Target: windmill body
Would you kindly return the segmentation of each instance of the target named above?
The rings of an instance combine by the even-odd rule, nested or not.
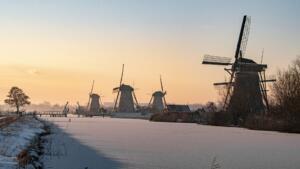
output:
[[[252,63],[244,63],[239,66],[239,68],[235,74],[234,82],[232,83],[233,87],[231,97],[230,95],[229,102],[227,107],[227,111],[233,114],[233,121],[236,125],[240,119],[244,119],[250,114],[261,114],[265,112],[266,108],[264,103],[262,91],[260,83],[261,83],[260,74],[263,69],[259,69],[260,65],[252,61]]]
[[[125,113],[131,112],[135,112],[134,102],[133,95],[134,90],[131,86],[123,84],[122,84],[119,89],[120,91],[120,97],[119,104],[117,110],[119,112],[127,112]]]
[[[100,96],[97,94],[94,93],[90,95],[91,99],[90,107],[89,108],[89,112],[92,114],[96,114],[100,113]]]
[[[157,91],[152,94],[153,100],[152,106],[151,107],[154,112],[161,112],[163,111],[165,107],[164,105],[163,98],[165,95],[166,94],[161,91]]]

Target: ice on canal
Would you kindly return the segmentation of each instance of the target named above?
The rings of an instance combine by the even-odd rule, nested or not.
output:
[[[71,122],[66,118],[44,118],[53,124],[53,131],[52,135],[48,136],[49,141],[46,146],[48,151],[43,159],[46,168],[99,169],[193,169],[209,169],[214,158],[216,158],[216,163],[220,165],[222,169],[300,169],[300,134],[290,134],[275,132],[249,130],[240,128],[220,127],[178,123],[166,123],[150,122],[145,120],[129,119],[95,118],[71,118]]]

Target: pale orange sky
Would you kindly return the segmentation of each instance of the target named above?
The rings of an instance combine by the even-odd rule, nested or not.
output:
[[[31,102],[38,103],[45,101],[62,104],[69,100],[73,105],[78,101],[83,104],[87,102],[92,80],[95,80],[95,92],[103,95],[103,102],[112,102],[116,96],[112,92],[112,88],[117,86],[119,82],[122,64],[125,64],[124,82],[137,88],[136,93],[139,102],[148,102],[151,94],[154,90],[160,89],[159,78],[160,73],[163,78],[164,86],[167,91],[167,102],[178,103],[204,103],[211,100],[215,102],[218,98],[217,90],[213,87],[212,82],[222,82],[227,74],[223,71],[223,67],[202,65],[201,61],[204,54],[208,54],[232,57],[234,53],[242,17],[245,12],[252,16],[252,22],[247,51],[247,56],[259,62],[261,50],[265,49],[264,62],[269,64],[268,74],[274,74],[278,68],[285,68],[299,53],[299,24],[284,19],[295,13],[282,10],[278,15],[274,9],[269,9],[273,16],[263,11],[257,12],[255,6],[233,9],[226,6],[223,10],[223,14],[231,10],[226,16],[216,17],[207,13],[203,13],[201,3],[195,3],[199,10],[194,7],[170,4],[182,11],[178,13],[174,8],[168,13],[158,9],[154,15],[149,11],[135,11],[144,6],[136,1],[134,5],[122,6],[114,4],[99,6],[92,8],[85,4],[81,6],[69,6],[66,2],[55,7],[56,11],[51,10],[53,3],[37,4],[31,1],[36,6],[21,6],[9,4],[10,8],[18,7],[17,11],[6,9],[4,4],[0,5],[6,15],[2,15],[0,37],[0,55],[1,59],[0,68],[0,102],[4,100],[11,86],[17,86],[23,89],[31,98]],[[100,10],[108,7],[112,10],[108,14]],[[288,1],[285,8],[293,6]],[[114,10],[118,10],[117,14],[113,13]]]

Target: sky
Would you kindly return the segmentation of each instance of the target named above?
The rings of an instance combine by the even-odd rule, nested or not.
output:
[[[125,64],[124,83],[134,86],[139,102],[149,102],[152,92],[160,89],[159,76],[162,75],[164,87],[167,92],[166,98],[168,103],[192,104],[218,100],[218,92],[212,84],[223,81],[227,76],[222,66],[216,66],[202,65],[201,62],[204,54],[233,57],[239,33],[243,15],[251,16],[251,27],[246,56],[256,61],[260,61],[261,53],[264,48],[264,63],[268,64],[268,75],[275,75],[278,70],[286,68],[300,53],[300,0],[228,0],[224,1],[216,0],[25,0],[0,0],[0,104],[5,98],[11,86],[17,86],[23,89],[31,98],[31,102],[38,103],[46,101],[63,104],[67,101],[74,105],[78,101],[83,104],[87,103],[92,81],[95,80],[94,92],[100,94],[103,102],[113,102],[115,96],[111,89],[119,85],[122,64]]]

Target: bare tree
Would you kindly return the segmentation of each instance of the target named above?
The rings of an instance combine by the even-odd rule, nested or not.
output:
[[[7,96],[8,98],[4,100],[4,102],[12,107],[15,107],[16,109],[17,114],[22,115],[20,112],[20,107],[31,104],[30,103],[29,98],[23,91],[23,90],[15,86],[11,88],[8,95]]]
[[[286,117],[289,122],[294,122],[300,119],[300,56],[298,56],[296,60],[294,60],[287,70],[284,70],[278,71],[277,75],[277,79],[276,83],[273,84],[272,88],[273,96],[277,106],[279,107],[279,111]]]
[[[207,102],[205,106],[205,108],[207,112],[212,112],[210,113],[215,112],[217,111],[217,107],[215,103],[213,102]]]

